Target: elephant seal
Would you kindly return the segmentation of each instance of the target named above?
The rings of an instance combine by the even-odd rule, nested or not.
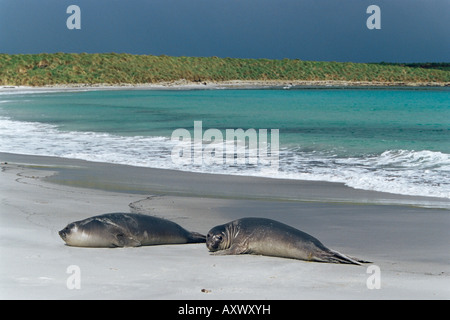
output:
[[[131,247],[166,244],[205,243],[205,236],[194,232],[189,232],[176,223],[160,218],[140,214],[122,213],[109,213],[92,217],[79,221],[68,224],[63,230],[59,231],[59,235],[69,246],[86,247]]]
[[[325,246],[317,239],[310,235],[295,228],[274,220],[262,218],[242,218],[223,225],[216,226],[209,231],[206,238],[206,246],[214,254],[226,255],[243,254],[255,254],[319,262],[338,263],[353,264],[370,263],[366,261],[344,255]]]

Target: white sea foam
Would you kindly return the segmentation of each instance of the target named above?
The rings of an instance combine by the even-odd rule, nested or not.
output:
[[[140,136],[129,137],[113,135],[107,133],[60,131],[56,126],[42,123],[13,121],[6,118],[0,118],[0,151],[32,155],[43,155],[103,162],[153,167],[161,167],[160,159],[169,157],[171,149],[170,140],[164,137],[150,137]]]
[[[407,195],[435,197],[450,198],[450,155],[441,152],[404,150],[388,150],[379,155],[343,158],[336,155],[329,155],[305,153],[297,153],[291,157],[296,158],[285,164],[285,159],[280,158],[280,166],[287,177],[305,180],[320,180],[344,183],[348,186],[359,189],[379,191]]]
[[[260,176],[275,178],[340,182],[357,189],[380,191],[406,195],[450,198],[450,155],[445,153],[425,150],[420,151],[406,150],[389,150],[377,155],[358,157],[343,157],[331,152],[305,151],[300,149],[286,148],[280,150],[279,171],[274,173],[259,165],[220,165],[197,166],[190,164],[177,166],[170,158],[175,142],[166,137],[132,136],[122,136],[105,133],[61,131],[54,125],[32,122],[14,121],[0,116],[0,151],[21,154],[53,156],[147,167],[213,173]]]

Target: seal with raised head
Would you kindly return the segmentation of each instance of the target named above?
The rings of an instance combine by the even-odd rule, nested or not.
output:
[[[209,231],[206,237],[206,246],[214,254],[225,255],[254,254],[296,259],[309,261],[335,263],[357,264],[368,263],[367,261],[347,256],[328,248],[317,239],[310,235],[293,227],[274,220],[263,218],[244,218],[235,220],[223,225],[216,226]]]
[[[131,247],[155,245],[170,244],[205,243],[205,236],[195,232],[189,232],[176,223],[171,221],[156,217],[141,214],[121,213],[109,213],[92,217],[71,223],[59,232],[60,237],[70,246],[85,247]]]

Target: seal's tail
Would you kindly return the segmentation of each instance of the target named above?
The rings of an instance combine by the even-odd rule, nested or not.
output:
[[[332,263],[336,263],[351,264],[360,265],[363,263],[371,263],[370,261],[366,261],[358,258],[347,256],[338,252],[334,250],[329,249],[329,251],[325,252],[324,252],[319,256],[317,261],[324,262]]]
[[[190,234],[190,238],[188,242],[189,243],[205,243],[206,241],[206,236],[196,232],[191,232]]]

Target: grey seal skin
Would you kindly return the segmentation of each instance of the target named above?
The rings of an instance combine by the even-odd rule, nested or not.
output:
[[[168,244],[205,243],[205,236],[195,232],[189,232],[174,222],[159,218],[140,214],[122,213],[110,213],[96,216],[68,224],[63,230],[59,231],[59,235],[69,246],[86,247],[133,247],[155,245]]]
[[[223,225],[216,226],[209,231],[206,238],[206,246],[214,254],[224,255],[253,254],[280,257],[319,262],[353,264],[359,265],[362,263],[368,263],[370,262],[347,256],[326,247],[319,240],[308,234],[290,226],[274,220],[262,218],[242,218]]]

